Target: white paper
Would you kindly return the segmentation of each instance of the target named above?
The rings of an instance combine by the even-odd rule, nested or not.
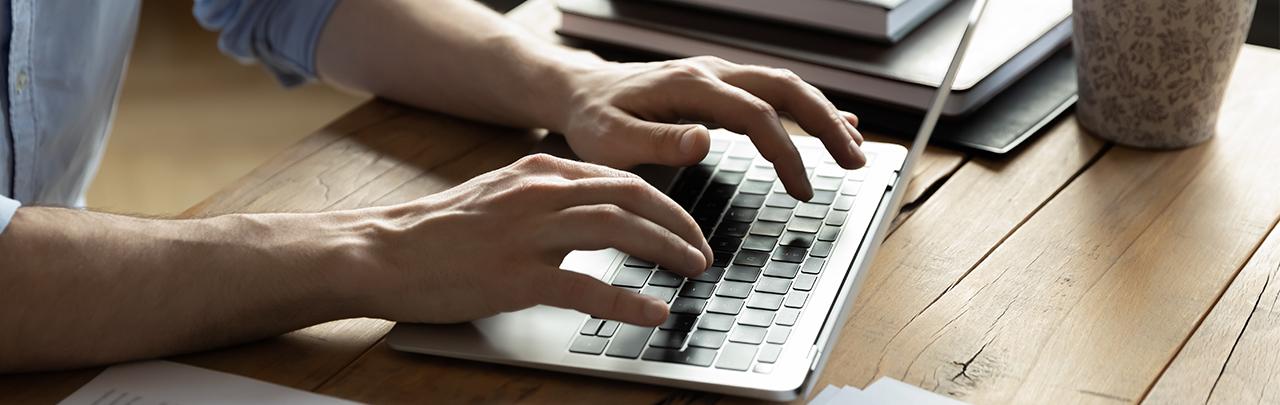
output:
[[[839,388],[828,384],[808,405],[832,405],[885,404],[960,405],[965,404],[955,399],[937,394],[888,377],[882,377],[864,390],[847,386]]]
[[[60,403],[66,405],[103,405],[198,404],[254,403],[260,404],[355,404],[352,402],[221,372],[165,361],[149,361],[114,366],[107,369]]]

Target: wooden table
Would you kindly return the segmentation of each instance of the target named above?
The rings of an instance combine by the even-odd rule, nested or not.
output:
[[[879,376],[889,376],[973,403],[1280,401],[1280,382],[1271,382],[1280,371],[1280,283],[1269,285],[1280,270],[1280,142],[1280,73],[1280,52],[1249,46],[1243,50],[1222,113],[1219,136],[1204,145],[1178,151],[1152,152],[1111,145],[1084,134],[1073,119],[1065,119],[1011,157],[993,158],[931,148],[916,175],[908,206],[880,252],[820,383],[864,387]],[[280,154],[231,186],[191,209],[188,215],[213,215],[232,212],[321,211],[402,202],[435,192],[508,163],[529,152],[542,133],[498,128],[373,100]],[[351,319],[319,325],[262,342],[175,358],[182,362],[354,400],[373,402],[548,402],[628,403],[744,401],[704,393],[396,352],[381,339],[393,324],[376,319]],[[92,378],[98,370],[0,377],[0,402],[55,402]],[[539,1],[516,12],[519,20],[546,31],[555,13]]]

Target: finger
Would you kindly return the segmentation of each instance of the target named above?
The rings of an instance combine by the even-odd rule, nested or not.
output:
[[[615,248],[632,255],[653,262],[682,275],[693,278],[710,266],[703,251],[664,227],[612,204],[595,205],[570,207],[554,214],[550,227],[544,227],[539,239],[549,248],[557,252],[566,252],[574,250],[595,250],[609,248]]]
[[[643,180],[636,178],[592,178],[574,181],[559,192],[546,198],[554,205],[554,209],[560,210],[580,206],[612,204],[656,224],[677,235],[687,243],[697,248],[703,255],[707,266],[713,261],[713,254],[699,227],[686,211],[664,194]]]
[[[539,153],[522,158],[511,166],[528,172],[557,175],[556,176],[571,180],[587,178],[638,178],[638,176],[628,172],[600,165],[561,158],[545,154]]]
[[[725,82],[743,89],[757,96],[794,118],[806,132],[820,139],[837,162],[847,169],[855,169],[865,164],[865,159],[859,151],[856,131],[845,119],[841,112],[819,91],[789,71],[755,66],[738,66],[726,69],[720,76]]]
[[[812,197],[813,191],[808,181],[802,160],[786,131],[782,127],[776,111],[771,105],[742,89],[730,85],[714,77],[706,76],[693,79],[683,79],[667,80],[660,83],[654,94],[662,98],[660,103],[667,108],[664,115],[665,119],[691,118],[706,121],[712,121],[732,131],[748,135],[756,145],[762,157],[773,163],[781,180],[789,193],[798,199],[806,201]]]
[[[631,116],[620,110],[614,110],[607,118],[614,123],[608,137],[604,138],[608,144],[604,163],[619,167],[629,167],[639,164],[658,164],[670,166],[688,166],[696,163],[706,156],[710,147],[710,134],[706,127],[696,124],[673,124],[650,122]]]
[[[576,310],[598,318],[609,319],[642,326],[656,326],[665,321],[669,311],[667,305],[656,298],[639,294],[608,285],[590,276],[575,272],[557,269],[547,269],[547,281],[536,284],[541,291],[541,304]]]

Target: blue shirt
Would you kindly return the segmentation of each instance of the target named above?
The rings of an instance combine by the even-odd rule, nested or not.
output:
[[[137,24],[139,0],[0,0],[0,72],[5,79],[0,89],[0,181],[0,233],[6,226],[20,203],[83,207],[83,196],[94,175],[103,150]],[[259,61],[286,86],[301,84],[315,77],[315,50],[321,31],[338,0],[195,0],[194,14],[204,27],[219,31],[219,49],[243,62]]]

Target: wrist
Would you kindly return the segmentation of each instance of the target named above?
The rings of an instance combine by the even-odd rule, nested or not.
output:
[[[534,89],[527,93],[529,99],[523,101],[523,105],[530,109],[535,127],[562,133],[566,130],[576,107],[576,100],[581,94],[580,78],[610,63],[589,52],[540,41],[517,39],[509,47],[520,47],[519,51],[512,50],[514,55],[527,55],[522,58],[530,68],[530,77],[526,82],[531,83]]]
[[[310,213],[306,214],[248,214],[219,217],[228,222],[234,236],[238,238],[262,271],[275,273],[278,277],[270,278],[278,285],[276,289],[285,305],[296,304],[298,312],[313,318],[314,323],[369,315],[371,308],[370,302],[377,289],[371,270],[377,268],[376,257],[367,237],[365,224],[349,213]]]

